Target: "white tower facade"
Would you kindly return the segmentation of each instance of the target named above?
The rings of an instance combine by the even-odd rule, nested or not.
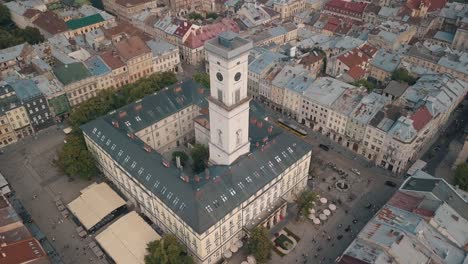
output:
[[[211,94],[209,98],[210,134],[209,150],[210,152],[210,162],[221,165],[230,165],[240,156],[249,152],[250,148],[249,137],[249,105],[250,99],[247,95],[248,69],[248,57],[250,49],[253,47],[252,42],[242,38],[232,32],[224,32],[217,37],[205,43],[205,49],[207,53],[209,62]]]

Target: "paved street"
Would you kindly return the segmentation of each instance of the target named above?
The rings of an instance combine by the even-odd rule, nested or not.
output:
[[[80,190],[91,183],[81,180],[69,181],[67,177],[59,173],[52,163],[58,150],[63,143],[64,136],[62,132],[54,126],[38,133],[37,139],[31,137],[10,146],[4,149],[4,154],[0,155],[0,171],[7,179],[16,192],[16,197],[30,214],[32,219],[36,223],[59,254],[63,263],[70,264],[99,263],[92,252],[86,245],[92,240],[91,236],[82,241],[78,238],[75,230],[77,226],[69,219],[63,219],[55,204],[54,198],[60,194],[65,205],[77,197]]]
[[[304,263],[303,253],[306,257],[308,263],[334,263],[336,258],[342,253],[362,228],[381,206],[387,202],[397,189],[384,185],[385,181],[390,180],[400,185],[403,179],[392,175],[382,168],[371,166],[368,161],[320,134],[307,129],[309,135],[303,139],[313,146],[313,160],[311,164],[311,169],[316,176],[309,184],[313,190],[330,201],[342,201],[341,205],[337,204],[338,208],[323,225],[315,226],[309,218],[298,222],[292,219],[285,226],[302,239],[292,253],[282,257],[273,252],[271,263]],[[341,177],[335,170],[325,164],[332,162],[339,169],[348,174],[345,180],[350,186],[349,190],[344,192],[338,191],[334,185]],[[321,143],[331,146],[329,151],[324,151],[317,146]],[[360,172],[359,176],[352,172],[351,169],[356,169]],[[351,230],[345,233],[344,228],[351,225]],[[365,206],[372,203],[372,208],[368,209]],[[271,112],[271,116],[279,117],[276,113]],[[339,234],[343,236],[340,240],[336,239]],[[357,224],[353,223],[353,219],[357,219]]]

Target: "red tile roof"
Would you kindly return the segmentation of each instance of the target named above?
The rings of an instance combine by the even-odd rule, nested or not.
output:
[[[327,3],[326,2],[325,8],[328,9],[337,9],[346,12],[350,12],[362,14],[367,6],[369,4],[362,2],[352,2],[341,0],[332,0]]]
[[[396,192],[390,199],[387,204],[401,209],[406,211],[411,212],[418,207],[421,202],[422,202],[424,198],[420,197],[413,196],[402,192]]]
[[[366,70],[361,67],[356,65],[356,66],[351,67],[347,73],[349,76],[355,80],[358,80],[363,79],[367,72]]]
[[[177,25],[177,29],[175,30],[174,35],[178,36],[179,37],[184,37],[188,30],[192,27],[192,23],[178,19],[174,19],[173,23],[176,25]]]
[[[23,15],[25,17],[30,19],[37,15],[41,13],[42,12],[36,9],[27,9]]]
[[[119,55],[125,60],[127,61],[138,56],[151,52],[151,50],[141,38],[137,36],[133,36],[128,39],[122,40],[118,42],[115,46]]]
[[[426,106],[421,106],[410,118],[412,121],[413,119],[413,127],[418,131],[422,129],[428,123],[429,123],[432,118],[432,116],[428,109],[427,110]]]
[[[191,49],[195,49],[200,47],[204,45],[205,41],[209,40],[215,37],[221,33],[228,31],[239,32],[239,28],[237,24],[234,20],[228,18],[224,18],[220,22],[204,26],[190,33],[189,37],[186,40],[184,44]]]
[[[67,31],[68,31],[68,28],[64,21],[61,19],[54,13],[50,11],[46,11],[40,14],[39,14],[37,18],[33,21],[33,24],[52,35],[53,35]]]
[[[355,48],[352,50],[340,55],[337,59],[339,60],[350,68],[354,66],[364,66],[373,56],[376,52],[377,50],[373,47],[369,45],[363,45],[365,46]]]
[[[112,70],[120,68],[126,65],[122,60],[117,54],[115,51],[105,51],[100,54],[100,56],[102,59]]]
[[[0,232],[0,244],[6,243],[7,244],[27,239],[32,238],[32,236],[28,230],[24,225],[2,232]]]
[[[28,239],[20,241],[12,244],[0,245],[0,263],[5,264],[32,263],[34,263],[34,261],[43,260],[42,264],[43,263],[48,263],[46,254],[38,241],[33,238]]]
[[[429,12],[431,12],[442,9],[446,4],[447,2],[447,0],[409,0],[406,2],[406,6],[412,10],[416,10],[420,9],[421,4],[424,4],[425,6],[429,6],[428,11]]]

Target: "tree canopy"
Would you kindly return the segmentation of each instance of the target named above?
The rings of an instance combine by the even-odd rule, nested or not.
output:
[[[193,20],[202,20],[203,18],[204,17],[200,14],[195,12],[192,12],[188,14],[187,18]]]
[[[468,191],[468,162],[465,162],[458,165],[455,172],[455,184],[459,186],[459,188],[465,191]]]
[[[209,156],[209,150],[207,146],[200,144],[195,144],[192,150],[191,155],[193,161],[192,168],[193,172],[195,173],[199,173],[203,171],[206,167]]]
[[[393,72],[391,77],[392,79],[393,80],[406,82],[410,85],[416,84],[417,78],[411,76],[407,70],[403,68],[398,68],[400,69],[397,69]]]
[[[203,85],[207,88],[209,89],[210,87],[210,77],[208,73],[197,73],[193,74],[193,79],[197,82]]]
[[[26,42],[33,45],[44,41],[44,38],[41,34],[37,28],[27,27],[24,29],[17,28],[11,20],[10,10],[4,5],[0,3],[0,49],[2,49],[17,45]]]
[[[313,202],[316,201],[317,197],[316,193],[306,190],[302,192],[301,192],[297,198],[296,200],[297,206],[297,219],[299,219],[302,215],[306,216],[309,214],[309,210],[313,208]]]
[[[210,19],[214,19],[218,18],[218,14],[214,12],[209,12],[206,14],[206,18],[208,19],[212,18]]]
[[[66,137],[66,142],[58,154],[58,160],[55,161],[55,163],[63,172],[69,176],[79,176],[84,179],[88,180],[97,175],[99,172],[95,164],[95,160],[87,148],[84,139],[82,135],[72,134]]]
[[[359,80],[357,80],[353,82],[349,83],[355,86],[360,86],[364,87],[370,92],[375,88],[375,84],[367,80],[363,79]]]
[[[147,253],[148,253],[145,257],[145,264],[190,264],[194,263],[193,258],[187,254],[185,248],[177,239],[174,235],[168,234],[163,236],[160,240],[156,240],[151,242],[147,245]]]
[[[248,253],[254,256],[258,263],[267,263],[271,256],[271,251],[273,247],[273,244],[269,238],[268,234],[268,230],[263,226],[259,226],[254,228],[251,232],[250,237],[247,244]]]
[[[65,173],[70,176],[79,176],[83,178],[88,179],[97,174],[98,172],[91,154],[88,151],[83,136],[79,127],[84,124],[101,116],[113,110],[161,89],[176,82],[177,80],[175,74],[171,72],[165,72],[161,73],[156,73],[146,78],[143,78],[132,84],[125,85],[120,92],[116,92],[110,89],[102,91],[96,96],[84,102],[72,110],[69,117],[69,123],[74,132],[66,138],[67,142],[58,153],[58,158],[56,161],[57,166]]]

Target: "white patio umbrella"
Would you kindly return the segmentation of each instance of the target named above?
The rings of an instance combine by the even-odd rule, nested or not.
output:
[[[233,244],[232,246],[231,244],[230,250],[234,253],[235,253],[239,250],[238,249],[237,245]]]
[[[256,264],[256,260],[254,256],[250,255],[248,256],[247,257],[247,262],[250,264]]]
[[[327,203],[327,199],[323,197],[321,199],[320,197],[320,201],[322,204],[326,204]]]
[[[316,218],[315,214],[309,214],[308,217],[309,219],[314,220]]]
[[[244,262],[241,262],[241,264],[250,264],[246,261],[242,261]]]
[[[316,209],[310,208],[309,211],[310,214],[315,214],[316,211],[314,210]]]
[[[321,223],[320,219],[316,218],[313,220],[314,224],[319,225]]]
[[[241,248],[243,246],[243,242],[240,240],[239,240],[236,245],[237,245],[238,248]]]
[[[331,211],[327,209],[326,208],[323,212],[323,214],[325,214],[327,216],[331,215]]]
[[[320,220],[325,221],[327,218],[328,217],[324,214],[320,214],[319,216]]]
[[[224,256],[225,258],[229,258],[232,257],[232,252],[228,250],[224,252]]]
[[[336,205],[332,204],[331,205],[330,203],[329,208],[331,211],[335,211],[337,209]]]

